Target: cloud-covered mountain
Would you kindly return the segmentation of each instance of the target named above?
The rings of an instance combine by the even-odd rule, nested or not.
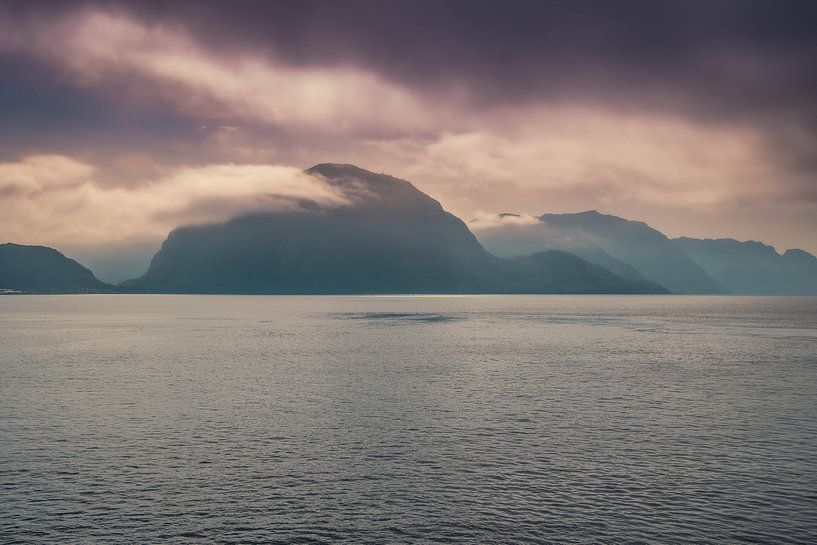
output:
[[[495,225],[478,231],[480,238],[489,251],[502,255],[556,249],[570,252],[591,262],[606,267],[617,274],[633,281],[652,282],[665,287],[674,293],[686,294],[707,293],[728,293],[727,289],[704,270],[679,247],[664,235],[643,222],[631,221],[616,216],[601,214],[595,211],[571,214],[545,214],[539,217],[537,222],[511,222],[506,226],[504,220]]]
[[[113,287],[98,280],[90,270],[52,248],[40,246],[29,246],[8,243],[0,245],[0,290],[27,292],[52,293],[99,292],[111,291]]]
[[[617,275],[635,283],[639,283],[647,289],[665,289],[657,283],[647,279],[634,267],[614,257],[592,241],[586,236],[576,233],[565,232],[547,225],[537,218],[515,214],[505,213],[498,215],[494,221],[484,221],[476,225],[478,239],[488,251],[498,256],[507,258],[531,254],[547,250],[556,250],[568,252],[589,262],[603,267]]]
[[[404,180],[363,170],[352,165],[320,164],[306,172],[321,178],[342,194],[347,204],[328,207],[305,199],[299,209],[246,214],[223,223],[182,227],[171,232],[144,275],[123,285],[126,289],[151,292],[232,293],[609,293],[663,292],[660,287],[634,282],[565,252],[544,252],[523,258],[503,259],[488,253],[460,219],[445,211],[439,203]]]
[[[771,246],[755,241],[747,241],[743,242],[732,239],[699,239],[683,237],[673,240],[711,275],[735,294],[780,295],[817,295],[817,258],[810,253],[797,249],[790,249],[781,255]]]

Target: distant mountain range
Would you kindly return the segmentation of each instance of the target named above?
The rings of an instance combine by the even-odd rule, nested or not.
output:
[[[684,237],[671,239],[647,224],[593,211],[570,214],[543,214],[534,223],[500,222],[494,227],[479,232],[479,238],[488,251],[501,256],[556,249],[572,253],[627,278],[640,278],[655,282],[678,294],[817,295],[817,258],[804,250],[792,249],[780,255],[770,246],[757,242],[740,242],[732,239],[704,240]],[[519,216],[505,213],[497,217],[504,218]]]
[[[573,214],[544,214],[538,218],[541,225],[510,226],[506,229],[491,229],[482,234],[481,239],[486,248],[501,255],[506,255],[509,247],[518,247],[523,243],[526,251],[540,251],[550,249],[557,249],[569,252],[630,278],[644,278],[664,286],[674,293],[685,294],[714,294],[729,293],[728,289],[712,277],[676,244],[661,233],[646,224],[592,211]],[[523,242],[514,242],[514,237],[519,237]]]
[[[48,292],[230,293],[277,294],[454,293],[659,293],[720,294],[726,293],[817,294],[817,258],[801,250],[790,250],[781,256],[765,244],[727,240],[670,239],[646,224],[591,211],[574,214],[545,214],[529,222],[513,222],[514,214],[502,214],[494,228],[478,230],[479,241],[462,220],[445,211],[439,203],[404,180],[343,164],[319,164],[306,172],[321,177],[350,202],[341,206],[323,206],[307,200],[294,210],[245,214],[224,223],[180,227],[170,233],[143,276],[115,287],[99,281],[89,270],[51,248],[0,244],[0,291]]]
[[[714,278],[734,293],[743,294],[795,295],[810,294],[817,294],[817,258],[810,253],[797,249],[790,249],[781,255],[772,247],[762,243],[753,241],[741,242],[731,239],[698,239],[683,237],[672,240]]]

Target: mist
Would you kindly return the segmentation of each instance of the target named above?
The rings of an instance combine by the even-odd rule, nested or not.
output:
[[[8,240],[23,243],[78,247],[109,244],[133,238],[151,240],[162,238],[171,230],[181,225],[218,222],[246,213],[298,209],[305,202],[326,206],[340,206],[348,202],[342,194],[319,177],[309,175],[294,167],[268,165],[228,164],[178,168],[160,178],[144,180],[132,186],[118,186],[100,178],[93,165],[68,157],[56,155],[38,155],[23,158],[17,162],[0,164],[0,192],[3,196],[4,213],[0,218],[0,230]]]

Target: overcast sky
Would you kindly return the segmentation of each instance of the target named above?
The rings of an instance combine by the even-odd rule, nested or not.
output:
[[[319,162],[344,162],[407,179],[467,221],[495,212],[534,214],[594,209],[648,222],[666,234],[763,240],[782,250],[793,247],[817,250],[817,1],[696,1],[442,2],[407,1],[245,2],[0,2],[0,240],[51,245],[102,244],[128,239],[158,239],[179,223],[216,219],[262,202],[279,207],[302,196],[336,202],[342,198],[299,172]]]

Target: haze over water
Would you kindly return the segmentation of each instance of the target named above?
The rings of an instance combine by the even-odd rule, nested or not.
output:
[[[0,298],[0,543],[713,543],[814,543],[817,527],[817,298],[548,296],[379,297],[101,296],[17,296]]]

